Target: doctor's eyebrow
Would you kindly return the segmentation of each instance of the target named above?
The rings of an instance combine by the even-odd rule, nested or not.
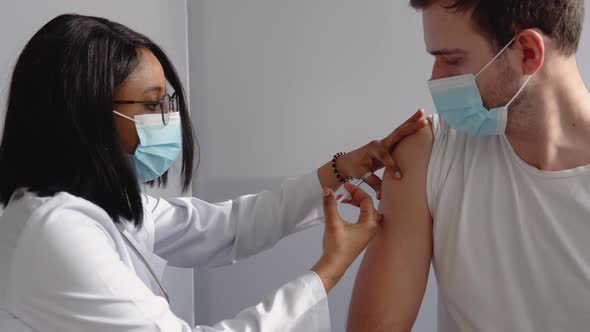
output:
[[[447,49],[431,50],[427,50],[428,53],[434,56],[438,56],[464,54],[466,53],[465,50],[458,48],[454,48],[456,49]]]
[[[154,91],[160,91],[163,89],[159,86],[152,86],[144,90],[144,94]]]

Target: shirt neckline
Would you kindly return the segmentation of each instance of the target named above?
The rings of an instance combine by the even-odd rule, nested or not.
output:
[[[557,171],[544,171],[534,167],[530,165],[526,162],[517,154],[509,140],[507,136],[504,133],[500,138],[503,148],[508,151],[510,155],[513,162],[526,171],[536,176],[544,178],[560,178],[573,177],[577,176],[584,175],[590,171],[590,164],[585,165],[576,167],[575,168]]]

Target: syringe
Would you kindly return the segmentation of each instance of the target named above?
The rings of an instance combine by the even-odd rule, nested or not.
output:
[[[335,193],[335,196],[337,200],[337,203],[341,203],[346,200],[351,200],[352,198],[350,194],[343,184]],[[350,182],[354,186],[358,187],[368,179],[372,174],[373,173],[368,173],[364,175],[359,179],[356,179]]]

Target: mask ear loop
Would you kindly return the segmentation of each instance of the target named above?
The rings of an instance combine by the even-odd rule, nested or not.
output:
[[[475,79],[476,78],[490,66],[496,60],[502,55],[504,51],[510,47],[515,40],[516,40],[517,36],[516,36],[512,38],[512,39],[506,46],[493,57],[491,61],[486,64],[483,69],[482,69],[475,75]]]
[[[136,123],[138,122],[134,119],[115,110],[113,110],[113,114],[114,113],[122,117],[134,122],[135,123]]]
[[[532,79],[533,75],[530,75],[526,80],[525,82],[520,88],[511,100],[506,104],[505,108],[508,109],[509,107],[516,99],[522,92],[528,84],[531,79]]]

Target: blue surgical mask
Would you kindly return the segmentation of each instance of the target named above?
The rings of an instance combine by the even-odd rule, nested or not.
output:
[[[135,169],[136,175],[139,181],[143,183],[157,179],[166,172],[177,158],[181,149],[181,141],[182,143],[180,115],[176,112],[169,114],[169,121],[167,125],[163,124],[161,114],[152,114],[136,115],[132,118],[116,111],[112,111],[116,114],[129,120],[134,122],[140,142],[134,154],[128,156]]]
[[[522,92],[532,77],[532,75],[528,77],[525,82],[514,96],[505,106],[491,109],[489,110],[484,107],[482,98],[475,79],[492,64],[512,43],[516,39],[514,38],[476,75],[470,74],[429,81],[429,86],[435,107],[438,113],[447,124],[458,131],[466,133],[472,136],[482,136],[503,135],[506,131],[508,116],[508,108]]]

